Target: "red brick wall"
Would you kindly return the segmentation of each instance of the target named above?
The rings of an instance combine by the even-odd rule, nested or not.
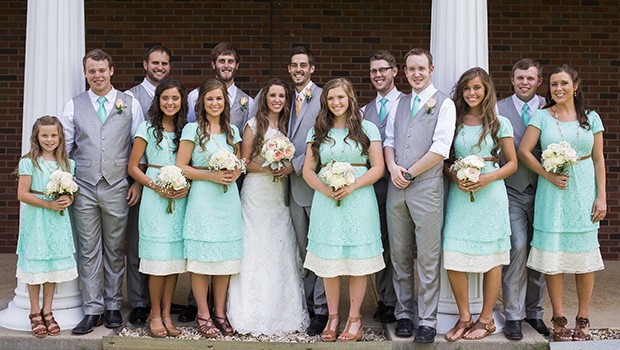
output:
[[[402,65],[402,55],[413,47],[429,47],[431,2],[420,0],[385,1],[381,2],[365,0],[313,1],[86,1],[85,5],[86,19],[86,49],[102,48],[112,55],[116,63],[113,85],[123,91],[143,79],[141,60],[146,50],[155,43],[162,43],[174,51],[172,75],[181,79],[192,90],[205,78],[213,75],[210,65],[210,50],[220,41],[233,41],[242,57],[236,83],[253,96],[270,76],[279,76],[289,80],[286,70],[289,49],[299,44],[309,45],[316,57],[317,65],[313,80],[322,85],[332,77],[345,76],[351,79],[359,93],[361,103],[366,104],[374,94],[368,76],[368,57],[378,49],[389,49]],[[608,173],[608,199],[609,213],[600,230],[601,249],[606,259],[620,258],[620,140],[620,118],[619,85],[620,7],[617,0],[559,0],[552,5],[540,5],[538,1],[523,0],[510,2],[489,1],[489,49],[490,69],[501,98],[511,95],[509,74],[512,63],[523,57],[531,57],[541,60],[547,73],[552,66],[567,63],[579,68],[588,101],[601,115],[606,128],[605,145]],[[20,153],[25,28],[27,1],[12,0],[0,2],[0,187],[0,252],[14,252],[18,230],[18,206],[15,181],[8,176],[17,163]],[[410,90],[401,72],[396,85],[403,91]],[[540,92],[544,94],[546,87],[544,82]]]

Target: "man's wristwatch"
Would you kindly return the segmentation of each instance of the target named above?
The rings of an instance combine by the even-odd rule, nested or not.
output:
[[[404,174],[404,178],[408,181],[413,181],[415,178],[411,173],[407,172]]]

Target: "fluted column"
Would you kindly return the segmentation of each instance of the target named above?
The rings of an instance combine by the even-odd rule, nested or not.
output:
[[[84,6],[83,0],[29,0],[27,13],[25,67],[22,136],[22,154],[29,152],[32,126],[37,118],[44,115],[60,116],[66,102],[74,96],[86,90],[81,61],[85,51]],[[68,282],[57,284],[53,304],[54,315],[62,330],[73,328],[83,317],[81,290],[79,290],[78,279]],[[15,292],[15,296],[6,309],[0,311],[0,326],[11,329],[30,331],[29,315],[30,309],[27,286],[19,280]]]

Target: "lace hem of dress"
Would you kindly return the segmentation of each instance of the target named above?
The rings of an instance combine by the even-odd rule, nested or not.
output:
[[[537,271],[541,273],[551,275],[563,273],[569,273],[580,274],[603,270],[604,266],[599,247],[590,251],[581,253],[563,252],[564,251],[552,252],[541,250],[535,247],[531,247],[530,254],[528,258],[527,267]]]
[[[151,260],[140,258],[139,272],[145,274],[159,276],[165,276],[182,273],[186,272],[187,268],[187,260],[173,260],[167,261],[155,260]]]
[[[366,259],[343,259],[335,260],[321,259],[308,250],[304,264],[304,268],[312,271],[318,276],[324,278],[331,278],[339,276],[361,276],[373,274],[385,268],[385,265],[382,254]]]
[[[443,262],[444,269],[456,271],[478,273],[484,273],[497,266],[504,265],[508,265],[510,262],[510,252],[508,251],[495,253],[488,255],[477,255],[448,251],[444,251]]]
[[[191,260],[187,260],[187,271],[193,273],[207,275],[231,275],[239,273],[241,269],[241,259],[236,259],[234,260],[230,260],[214,262],[207,262]]]
[[[27,284],[36,285],[44,283],[58,283],[67,282],[72,280],[78,277],[77,268],[73,267],[68,269],[55,271],[48,271],[40,273],[30,273],[24,272],[21,268],[17,267],[16,276],[21,282]]]

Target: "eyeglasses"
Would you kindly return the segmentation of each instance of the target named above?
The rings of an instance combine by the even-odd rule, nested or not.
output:
[[[378,73],[384,74],[390,70],[394,68],[390,66],[387,67],[383,67],[378,69],[370,69],[370,73],[371,75],[375,75]]]

